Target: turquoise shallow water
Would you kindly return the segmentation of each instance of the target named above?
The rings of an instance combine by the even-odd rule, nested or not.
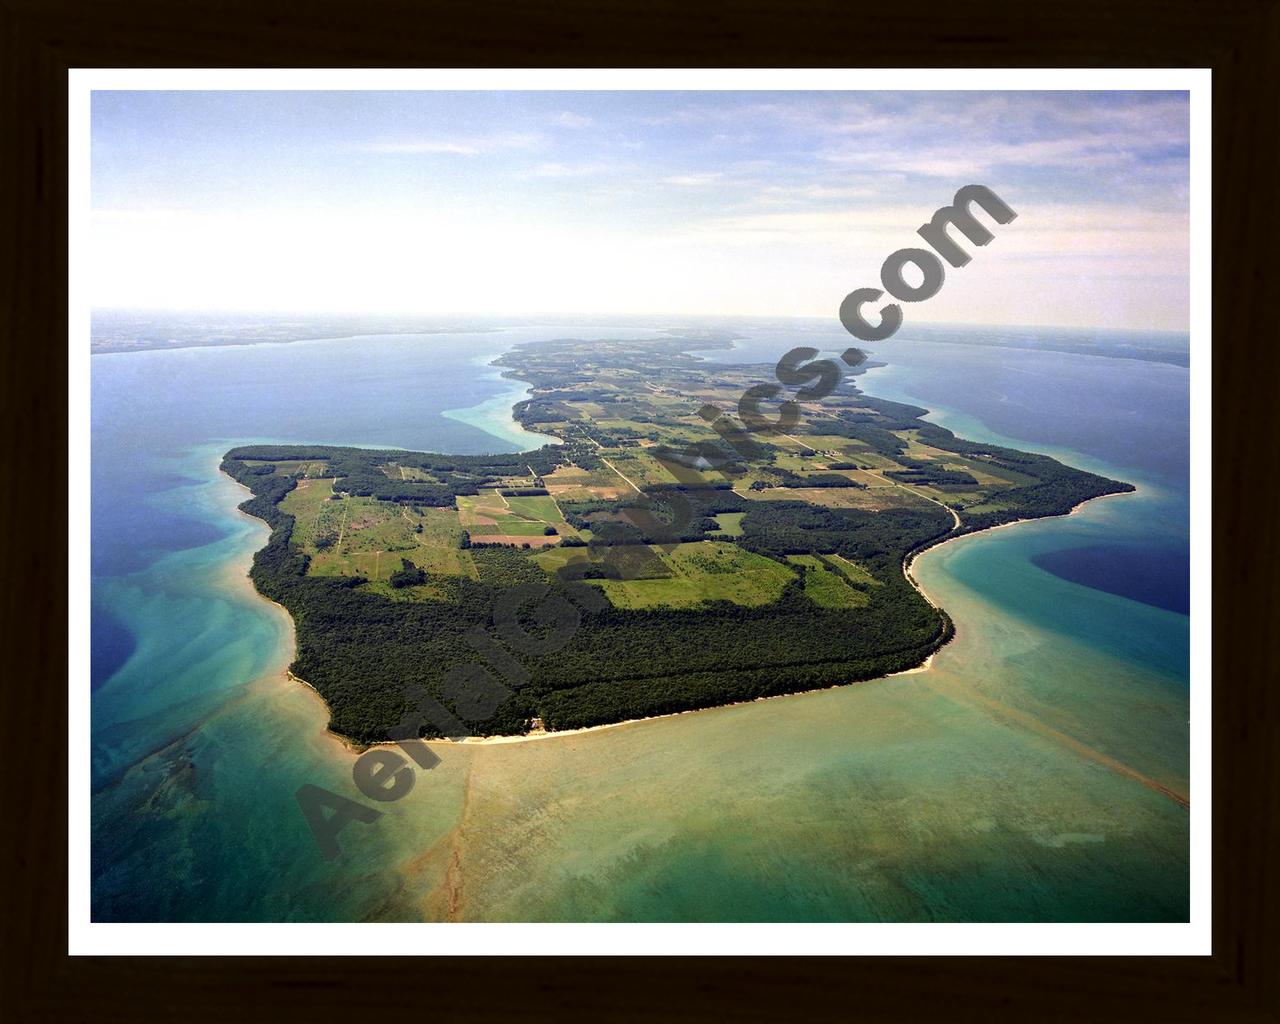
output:
[[[343,858],[328,864],[317,855],[291,795],[304,782],[352,795],[349,752],[324,732],[325,712],[315,695],[283,678],[293,639],[288,617],[249,590],[242,575],[266,528],[233,511],[244,492],[216,472],[217,457],[233,442],[286,439],[476,451],[520,448],[504,410],[513,385],[475,367],[519,339],[584,333],[555,325],[499,334],[397,337],[94,357],[94,646],[100,670],[93,689],[93,912],[96,920],[1176,920],[1186,918],[1188,812],[1160,790],[1187,792],[1187,616],[1169,609],[1186,570],[1186,368],[1170,364],[895,339],[874,356],[889,363],[860,379],[869,393],[922,403],[962,435],[1029,446],[1139,484],[1138,494],[1101,499],[1068,518],[1025,524],[943,545],[917,560],[917,577],[955,617],[960,633],[926,671],[869,684],[536,742],[440,748],[442,762],[373,825],[348,827]],[[793,344],[843,345],[838,328],[745,325],[740,359],[775,358]],[[1097,550],[1127,552],[1128,577],[1143,577],[1137,601],[1097,575]]]

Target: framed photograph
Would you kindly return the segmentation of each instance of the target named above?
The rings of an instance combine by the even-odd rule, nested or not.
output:
[[[1245,5],[1218,22],[1188,7],[1146,59],[1093,67],[1067,47],[1020,60],[1021,43],[955,45],[944,21],[892,66],[851,69],[834,51],[857,30],[854,13],[822,12],[833,33],[787,52],[784,13],[745,16],[742,54],[692,60],[647,33],[630,61],[602,40],[628,19],[576,11],[574,44],[540,21],[550,66],[530,67],[513,39],[533,13],[514,10],[482,57],[476,28],[456,22],[463,60],[422,39],[429,12],[390,11],[358,32],[366,57],[336,59],[339,33],[245,18],[231,36],[186,46],[182,26],[207,27],[198,5],[156,25],[121,7],[128,34],[34,10],[13,17],[6,130],[14,368],[7,387],[20,463],[9,505],[19,592],[13,638],[30,681],[4,697],[27,769],[10,782],[22,825],[6,839],[8,911],[30,936],[12,990],[17,1020],[220,1018],[240,1005],[314,1014],[433,1006],[450,1017],[755,1017],[1014,1018],[1275,1019],[1274,899],[1264,877],[1274,733],[1268,698],[1271,540],[1258,525],[1275,487],[1256,352],[1269,332],[1255,261],[1276,205],[1262,169],[1274,166],[1277,87],[1263,50],[1275,9]]]

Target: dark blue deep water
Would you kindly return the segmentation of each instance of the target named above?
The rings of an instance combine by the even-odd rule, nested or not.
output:
[[[1092,544],[1044,552],[1031,558],[1034,564],[1066,580],[1153,606],[1186,615],[1190,613],[1190,586],[1189,553],[1186,546],[1162,545]]]

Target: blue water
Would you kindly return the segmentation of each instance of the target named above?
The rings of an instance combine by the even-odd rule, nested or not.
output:
[[[1159,608],[1186,615],[1190,614],[1190,573],[1186,550],[1174,551],[1171,545],[1107,544],[1097,543],[1044,552],[1033,557],[1034,564],[1064,579]]]
[[[484,364],[517,341],[566,336],[639,337],[650,332],[602,326],[598,321],[479,334],[370,336],[330,341],[99,355],[92,359],[93,409],[93,893],[95,918],[129,920],[347,920],[414,916],[397,902],[383,869],[402,855],[389,829],[359,835],[366,872],[318,861],[292,801],[292,786],[308,780],[341,791],[350,782],[320,732],[324,717],[300,689],[264,690],[288,660],[290,622],[242,586],[249,556],[266,539],[263,525],[233,512],[245,493],[216,472],[218,458],[230,445],[274,440],[389,446],[468,453],[534,446],[501,413],[514,388]],[[1144,359],[1061,350],[1079,345],[1046,332],[1044,348],[1029,347],[1023,331],[1017,348],[945,342],[904,330],[872,351],[879,365],[856,378],[867,393],[928,406],[932,419],[967,437],[1045,451],[1078,466],[1137,483],[1138,494],[1095,502],[1088,513],[994,533],[948,556],[947,572],[1002,614],[1139,670],[1153,702],[1167,698],[1175,718],[1187,689],[1188,375],[1184,357],[1150,358],[1170,347],[1167,337],[1140,346]],[[705,354],[721,361],[773,361],[796,344],[841,351],[849,341],[837,323],[724,323],[740,335],[737,351]],[[1185,757],[1163,740],[1156,757],[1175,778]],[[1134,352],[1131,334],[1112,347],[1092,341],[1098,351]],[[1058,679],[1027,680],[1028,692],[1064,686]],[[265,785],[266,771],[289,780]]]

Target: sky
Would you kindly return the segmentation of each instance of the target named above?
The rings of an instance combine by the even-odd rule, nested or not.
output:
[[[423,92],[94,92],[92,104],[91,302],[98,308],[338,313],[613,314],[698,314],[832,317],[849,290],[879,285],[881,263],[897,248],[923,245],[916,231],[965,184],[985,184],[1018,213],[964,268],[948,268],[940,293],[903,309],[908,321],[1186,330],[1189,305],[1189,106],[1185,92]]]

